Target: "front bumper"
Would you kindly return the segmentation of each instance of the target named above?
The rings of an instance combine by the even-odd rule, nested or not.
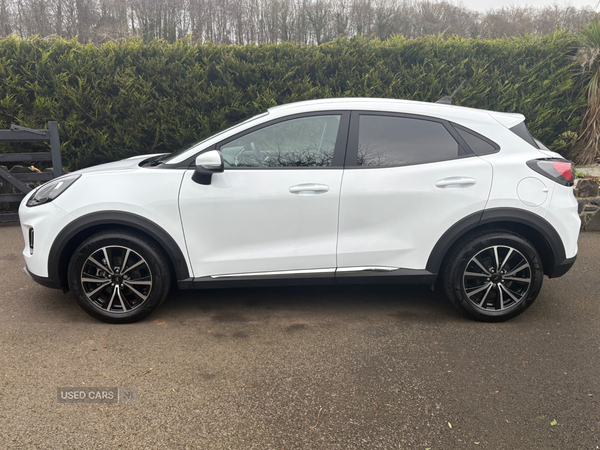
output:
[[[37,282],[45,286],[59,288],[61,284],[56,280],[50,279],[49,267],[58,264],[58,261],[49,261],[49,256],[51,247],[58,233],[72,220],[72,216],[54,204],[54,202],[32,207],[26,207],[27,196],[20,205],[19,212],[19,217],[24,241],[25,245],[22,254],[26,263],[27,273]],[[30,241],[30,230],[33,229],[35,237],[33,244]]]
[[[28,269],[26,265],[23,269],[26,274],[33,280],[42,286],[54,289],[62,289],[61,285],[60,280],[55,280],[48,277],[44,277],[38,276],[32,273]]]

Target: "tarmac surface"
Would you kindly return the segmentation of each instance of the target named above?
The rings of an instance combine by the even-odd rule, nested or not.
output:
[[[596,449],[600,447],[600,234],[582,233],[578,262],[562,279],[545,280],[542,292],[532,307],[518,318],[499,324],[478,323],[462,317],[440,292],[424,286],[368,286],[265,288],[173,292],[159,310],[142,322],[128,325],[107,325],[86,315],[69,295],[37,285],[23,273],[22,238],[16,224],[0,228],[0,448],[39,449],[69,448],[134,449],[495,449]],[[58,387],[136,387],[136,403],[59,403]]]

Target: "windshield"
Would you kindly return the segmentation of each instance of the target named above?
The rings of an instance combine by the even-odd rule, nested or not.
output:
[[[175,158],[183,153],[196,147],[200,147],[207,141],[228,131],[239,127],[247,123],[255,120],[259,118],[263,117],[269,113],[265,112],[258,115],[252,117],[248,119],[244,119],[240,122],[235,123],[235,124],[210,135],[202,140],[194,142],[172,153],[160,161],[163,163],[165,163]]]

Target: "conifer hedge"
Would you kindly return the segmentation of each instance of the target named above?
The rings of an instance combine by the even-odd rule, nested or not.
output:
[[[43,127],[48,120],[59,121],[64,166],[71,170],[139,154],[174,151],[184,145],[274,105],[303,100],[330,97],[366,96],[434,101],[452,92],[465,77],[469,80],[455,98],[455,104],[525,114],[533,134],[555,150],[563,151],[581,119],[585,98],[574,86],[576,80],[573,56],[577,39],[570,33],[561,32],[550,36],[500,39],[495,40],[427,37],[412,40],[396,37],[383,41],[359,37],[338,40],[318,46],[303,46],[290,43],[238,46],[199,45],[189,39],[170,44],[158,40],[145,44],[135,39],[98,45],[83,45],[74,40],[8,37],[0,39],[0,128],[8,128],[11,123],[36,128]],[[8,151],[7,143],[0,150]]]

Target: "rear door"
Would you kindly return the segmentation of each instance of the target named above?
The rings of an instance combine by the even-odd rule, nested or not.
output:
[[[337,269],[340,275],[369,270],[385,272],[397,269],[425,269],[428,258],[434,246],[445,231],[458,221],[485,208],[492,182],[492,166],[472,153],[465,142],[450,124],[442,120],[420,116],[366,112],[352,112],[345,171],[341,189]]]

